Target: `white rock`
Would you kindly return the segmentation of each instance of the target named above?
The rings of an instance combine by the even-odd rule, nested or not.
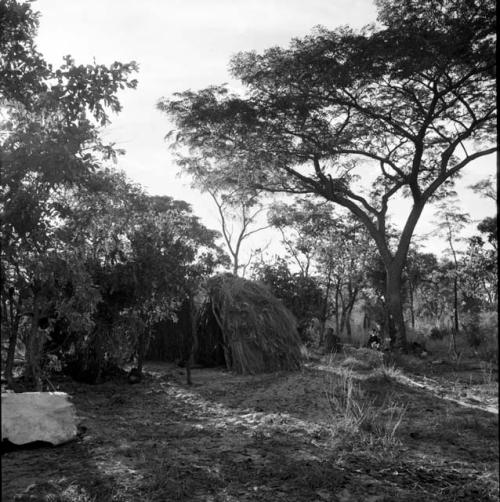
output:
[[[1,393],[1,400],[1,433],[2,439],[6,439],[15,444],[20,445],[36,441],[43,441],[58,445],[69,441],[75,438],[77,433],[77,420],[75,407],[69,400],[68,394],[61,392],[26,392],[24,393]]]

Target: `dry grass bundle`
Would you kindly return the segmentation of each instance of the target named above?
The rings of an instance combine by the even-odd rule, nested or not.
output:
[[[357,349],[352,347],[344,347],[344,352],[347,357],[341,364],[341,366],[350,368],[354,370],[370,370],[379,367],[383,364],[383,353],[367,348],[361,348]]]
[[[229,275],[223,275],[212,278],[207,285],[208,301],[211,305],[211,310],[221,330],[225,349],[226,366],[239,374],[253,374],[272,371],[300,369],[301,363],[300,340],[296,325],[296,320],[289,310],[262,284]]]
[[[359,384],[355,380],[352,370],[342,368],[339,374],[332,377],[326,382],[325,394],[330,407],[332,420],[332,433],[344,435],[348,433],[357,435],[364,442],[384,449],[386,453],[392,447],[400,443],[395,434],[402,422],[407,410],[407,406],[396,403],[390,395],[381,405],[376,405],[374,400],[369,399]]]

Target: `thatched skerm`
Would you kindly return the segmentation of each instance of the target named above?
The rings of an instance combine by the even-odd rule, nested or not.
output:
[[[301,364],[300,340],[294,316],[277,298],[273,296],[267,287],[261,284],[230,275],[220,275],[209,280],[206,287],[207,293],[204,302],[199,311],[199,324],[210,324],[210,316],[214,318],[220,330],[225,362],[228,369],[240,374],[252,374],[282,370],[295,370],[300,368]],[[201,343],[204,334],[200,333],[199,338]]]

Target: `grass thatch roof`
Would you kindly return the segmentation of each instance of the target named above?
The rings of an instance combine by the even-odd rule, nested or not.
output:
[[[207,284],[207,294],[205,305],[210,304],[210,309],[203,309],[206,315],[214,316],[222,334],[226,364],[229,369],[241,374],[251,374],[281,370],[295,370],[301,367],[300,340],[296,325],[296,320],[289,310],[262,284],[229,275],[220,275],[209,280]]]

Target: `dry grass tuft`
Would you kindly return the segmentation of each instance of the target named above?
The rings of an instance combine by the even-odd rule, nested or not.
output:
[[[402,371],[398,368],[397,368],[395,364],[389,364],[383,363],[378,370],[383,377],[388,381],[397,380],[402,376]]]
[[[384,361],[383,353],[373,350],[374,349],[362,348],[344,347],[344,352],[347,357],[341,364],[342,367],[349,368],[353,370],[369,370],[382,366]]]
[[[341,369],[340,374],[330,377],[325,390],[326,397],[330,408],[332,425],[334,434],[344,434],[357,435],[368,445],[376,446],[388,449],[400,443],[395,435],[406,413],[406,407],[397,403],[391,398],[386,399],[380,406],[366,396],[359,384],[355,382],[352,370],[348,369]]]

